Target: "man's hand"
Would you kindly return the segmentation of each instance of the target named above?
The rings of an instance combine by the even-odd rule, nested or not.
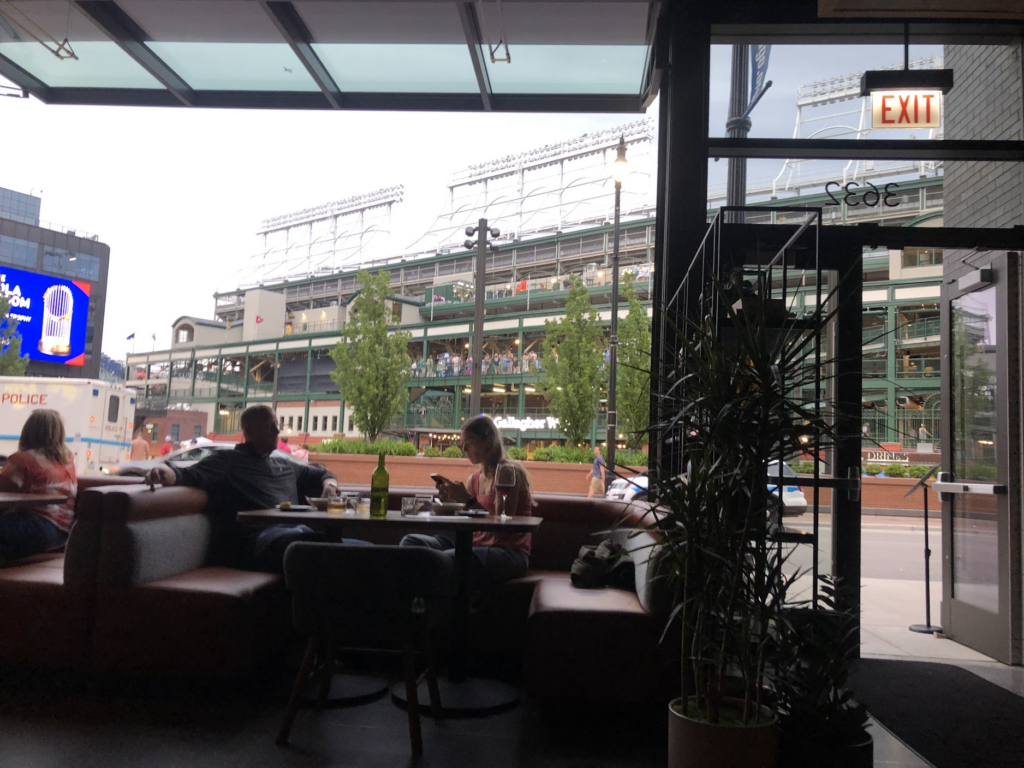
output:
[[[321,494],[320,493],[321,498],[326,498],[329,496],[328,489],[332,487],[337,490],[338,484],[334,478],[326,478],[323,482]]]
[[[176,484],[176,474],[171,468],[162,464],[155,467],[145,476],[145,480],[149,485],[151,490],[155,490],[155,485],[172,486]]]

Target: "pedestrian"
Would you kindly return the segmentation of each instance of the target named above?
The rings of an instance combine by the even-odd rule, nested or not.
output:
[[[308,461],[309,451],[307,444],[301,444],[299,448],[294,449],[291,453],[293,457],[302,461]]]
[[[129,458],[130,461],[137,461],[149,459],[149,443],[144,436],[144,425],[142,425],[131,442]]]
[[[587,496],[592,499],[595,495],[603,496],[605,493],[606,469],[606,465],[599,446],[594,449],[594,458],[590,480],[590,484]]]
[[[163,444],[160,450],[161,457],[164,457],[171,453],[173,449],[171,436],[166,436]]]
[[[918,441],[926,441],[931,438],[931,434],[923,423],[921,423],[918,429]]]

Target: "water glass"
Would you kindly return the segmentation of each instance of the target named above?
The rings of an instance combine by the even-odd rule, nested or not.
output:
[[[418,514],[430,515],[434,496],[427,494],[420,494],[415,496],[415,504]]]
[[[417,516],[419,513],[416,497],[403,497],[401,500],[401,511],[403,516]]]

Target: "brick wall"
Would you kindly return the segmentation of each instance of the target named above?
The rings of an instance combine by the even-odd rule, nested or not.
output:
[[[385,458],[391,484],[395,486],[434,487],[429,474],[436,473],[452,480],[464,482],[472,471],[472,466],[468,460],[420,457],[396,457]],[[529,474],[532,488],[537,491],[587,494],[591,467],[587,465],[527,461],[522,463]],[[369,485],[372,473],[377,465],[378,457],[374,456],[339,454],[310,454],[310,461],[322,463],[339,478],[339,482]]]
[[[944,138],[952,140],[1019,140],[1024,138],[1024,98],[1022,94],[1022,66],[1020,45],[947,45],[944,50],[945,66],[954,70],[954,87],[946,97],[944,109]],[[1005,228],[1024,223],[1024,168],[1020,163],[1002,162],[946,162],[944,174],[944,226]],[[957,275],[988,263],[989,255],[961,251],[944,254],[949,263],[963,262],[962,269],[955,271]]]

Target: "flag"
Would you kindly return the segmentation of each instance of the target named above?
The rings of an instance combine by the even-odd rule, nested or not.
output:
[[[526,291],[528,287],[528,282],[525,278],[518,283],[515,293],[518,294],[519,292]]]
[[[448,300],[441,294],[434,292],[432,299],[433,302],[444,303]]]
[[[152,340],[155,341],[156,339],[156,335],[154,332],[152,335]]]
[[[263,322],[264,320],[261,316],[257,315],[255,319],[255,322],[258,324]]]
[[[135,332],[134,332],[125,338],[127,339],[125,340],[134,340],[135,336]]]

